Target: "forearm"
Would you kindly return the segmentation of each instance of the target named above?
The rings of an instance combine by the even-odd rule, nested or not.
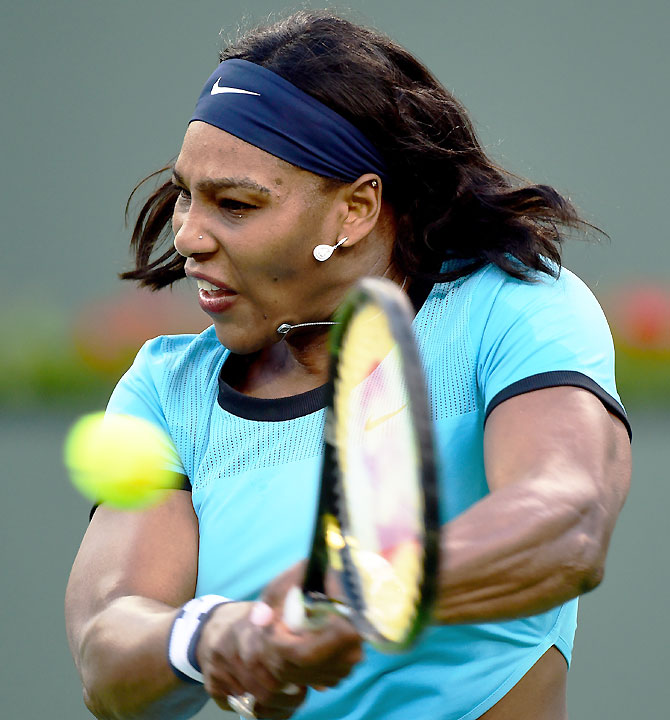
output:
[[[130,596],[116,599],[90,621],[81,634],[77,647],[72,648],[84,687],[84,696],[87,706],[96,717],[110,720],[168,718],[175,719],[192,717],[207,700],[203,687],[184,683],[174,675],[167,661],[167,642],[171,626],[177,611],[168,605],[144,598]]]
[[[535,614],[549,609],[595,587],[600,581],[611,528],[604,509],[587,489],[589,483],[581,483],[572,478],[573,482],[558,483],[533,480],[519,482],[495,491],[449,523],[442,529],[439,591],[434,618],[440,623],[466,623],[491,621]]]

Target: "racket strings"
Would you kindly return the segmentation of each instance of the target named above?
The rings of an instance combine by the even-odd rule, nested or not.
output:
[[[410,410],[411,399],[404,377],[401,355],[384,312],[371,302],[355,312],[343,337],[339,354],[338,374],[334,382],[334,438],[341,474],[338,501],[347,520],[342,530],[344,546],[344,568],[350,594],[357,594],[368,620],[382,636],[396,643],[402,642],[414,624],[423,577],[424,526],[418,451]]]

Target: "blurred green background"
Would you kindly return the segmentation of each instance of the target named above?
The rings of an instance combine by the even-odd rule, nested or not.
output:
[[[137,181],[175,156],[200,87],[216,64],[220,38],[283,10],[329,4],[215,0],[117,0],[3,1],[0,7],[3,172],[0,301],[0,447],[3,468],[1,540],[5,586],[2,616],[3,671],[0,675],[0,714],[15,719],[88,717],[64,639],[62,601],[67,574],[87,521],[87,505],[69,488],[59,457],[66,428],[78,413],[103,407],[110,388],[144,338],[165,332],[197,330],[205,325],[189,287],[150,296],[122,285],[116,274],[130,265],[122,211],[128,194]],[[651,717],[667,714],[662,676],[666,651],[665,611],[670,593],[666,555],[669,537],[664,509],[669,505],[670,429],[670,249],[666,218],[670,112],[668,89],[670,6],[666,0],[590,0],[427,1],[350,0],[350,16],[384,30],[419,56],[470,110],[489,153],[509,169],[567,192],[589,220],[609,233],[611,240],[569,243],[565,263],[588,283],[608,311],[617,346],[619,387],[635,428],[633,488],[613,540],[605,583],[582,603],[569,696],[571,719],[592,718],[627,719],[642,710]],[[198,717],[222,717],[212,707]]]

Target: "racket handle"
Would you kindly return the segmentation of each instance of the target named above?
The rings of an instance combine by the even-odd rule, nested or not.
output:
[[[314,629],[322,623],[322,617],[318,620],[314,617],[308,614],[305,597],[301,589],[297,586],[293,586],[286,595],[283,612],[283,623],[293,632],[299,632],[303,630]]]
[[[294,586],[288,592],[285,599],[283,614],[283,623],[293,632],[318,629],[325,623],[329,614],[335,613],[346,617],[350,617],[350,608],[340,603],[326,600],[309,600],[298,586]]]

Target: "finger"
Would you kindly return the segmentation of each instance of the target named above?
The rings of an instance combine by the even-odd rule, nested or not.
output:
[[[319,633],[311,633],[300,636],[289,636],[285,634],[279,636],[274,647],[271,643],[265,658],[265,663],[275,677],[284,682],[302,684],[333,686],[350,673],[352,668],[362,659],[362,646],[358,635],[334,636],[321,638]]]
[[[211,629],[204,657],[203,672],[205,679],[205,689],[220,707],[228,708],[227,697],[253,697],[255,705],[264,713],[261,717],[276,718],[289,717],[304,700],[306,687],[289,686],[287,693],[286,683],[273,675],[265,665],[264,659],[269,632],[268,627],[274,617],[274,612],[266,603],[247,604],[243,614],[223,625],[223,615],[216,619],[222,624],[222,632],[214,632],[217,628],[215,624]]]
[[[250,612],[249,620],[254,626],[261,627],[265,627],[271,624],[275,616],[273,609],[267,604],[265,602],[259,601],[254,604]]]
[[[206,676],[204,686],[207,693],[218,703],[225,703],[228,695],[242,695],[245,691],[243,685],[231,674],[223,670],[217,670],[216,672]]]
[[[307,693],[307,686],[291,686],[297,690],[290,693],[280,692],[270,697],[265,699],[265,701],[270,707],[280,709],[294,709],[301,705],[304,701]]]
[[[288,648],[312,645],[315,648],[323,648],[326,653],[329,647],[342,648],[349,644],[353,646],[362,644],[362,639],[353,624],[347,619],[334,612],[327,615],[324,623],[313,629],[307,629],[297,632],[291,629],[282,622],[275,623],[272,629],[274,642],[278,648],[284,647]]]
[[[299,689],[297,693],[287,694],[283,693],[279,693],[273,696],[256,696],[249,690],[236,697],[243,698],[247,698],[245,704],[248,703],[250,698],[253,698],[252,706],[255,715],[260,718],[275,718],[290,717],[304,700],[308,689],[303,687]],[[237,710],[230,701],[230,696],[228,696],[228,704],[233,710]],[[218,704],[223,708],[223,702],[221,699]]]
[[[278,708],[268,707],[256,701],[253,706],[254,715],[258,718],[265,720],[284,720],[291,717],[295,711],[295,708]],[[237,709],[232,707],[229,703],[228,697],[221,699],[215,698],[214,701],[224,711],[237,713]]]
[[[333,616],[320,630],[301,635],[303,642],[298,643],[293,642],[287,656],[291,663],[298,666],[328,664],[339,661],[346,662],[350,654],[359,651],[362,647],[362,639],[354,627],[345,619]]]
[[[266,649],[267,633],[256,630],[252,637],[247,638],[245,655],[239,657],[240,662],[235,665],[235,673],[240,685],[248,692],[252,693],[263,707],[277,708],[290,707],[295,707],[303,701],[307,689],[291,683],[286,683],[283,679],[275,676],[267,666],[266,657]]]
[[[279,696],[285,683],[280,681],[265,667],[259,663],[256,663],[240,668],[239,675],[240,681],[248,692],[252,692],[257,699],[264,704],[272,704],[272,698]]]
[[[246,661],[236,652],[226,657],[226,666],[213,667],[205,678],[205,689],[221,708],[228,709],[227,699],[230,695],[240,697],[249,692],[255,699],[255,707],[264,713],[257,717],[270,718],[289,717],[292,713],[304,700],[307,688],[293,685],[288,686],[278,680],[258,661]]]

